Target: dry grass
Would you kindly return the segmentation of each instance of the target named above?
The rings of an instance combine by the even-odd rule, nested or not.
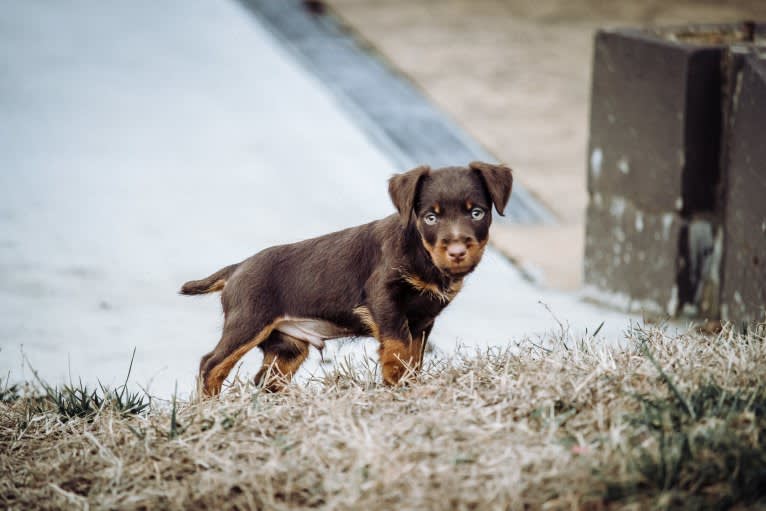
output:
[[[285,394],[268,395],[246,385],[235,386],[220,400],[179,404],[174,411],[154,404],[148,414],[126,415],[106,406],[90,417],[63,418],[55,407],[43,411],[39,400],[7,393],[0,403],[0,504],[11,509],[56,508],[182,509],[203,507],[218,509],[487,509],[722,508],[766,505],[766,344],[756,332],[743,337],[727,329],[716,337],[693,333],[672,337],[658,329],[634,327],[627,333],[629,348],[609,350],[588,339],[579,342],[551,340],[545,346],[525,342],[511,349],[461,353],[451,358],[432,357],[418,384],[391,390],[375,383],[374,372],[352,372],[341,367],[322,380],[306,386],[292,385]]]

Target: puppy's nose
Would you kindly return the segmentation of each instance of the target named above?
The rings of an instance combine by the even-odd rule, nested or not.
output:
[[[447,255],[451,262],[459,263],[465,258],[467,253],[467,248],[465,243],[459,242],[453,242],[448,245],[447,250]]]

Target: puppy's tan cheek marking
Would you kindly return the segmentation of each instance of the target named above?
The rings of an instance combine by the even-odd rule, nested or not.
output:
[[[482,257],[486,247],[487,242],[486,240],[474,245],[468,247],[468,258],[472,264],[478,264]]]
[[[432,250],[431,254],[433,261],[438,267],[444,267],[450,265],[448,257],[446,253],[446,248],[439,250]]]
[[[439,267],[445,267],[451,265],[449,258],[447,254],[447,246],[439,247],[429,246],[429,251],[431,254],[435,264]]]
[[[445,263],[445,259],[433,245],[429,244],[427,240],[421,236],[421,240],[424,247],[431,257],[432,261],[438,266],[443,266]]]

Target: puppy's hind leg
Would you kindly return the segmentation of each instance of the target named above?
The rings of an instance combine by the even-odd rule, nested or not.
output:
[[[269,337],[259,346],[264,352],[264,357],[262,366],[255,377],[255,383],[270,392],[277,392],[283,390],[309,354],[309,346],[306,342],[279,331],[273,331]]]
[[[245,354],[268,338],[274,328],[274,320],[267,318],[255,318],[251,315],[237,314],[227,314],[221,338],[215,349],[201,358],[199,375],[202,394],[206,396],[214,396],[220,393],[224,381],[233,367]],[[247,320],[241,319],[246,316]]]

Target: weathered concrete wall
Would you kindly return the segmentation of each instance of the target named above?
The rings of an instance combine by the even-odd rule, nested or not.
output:
[[[587,221],[585,251],[585,280],[590,289],[615,295],[630,308],[674,316],[680,313],[717,319],[720,309],[721,259],[724,248],[723,208],[730,201],[724,185],[729,149],[723,142],[730,136],[729,115],[734,109],[736,79],[744,61],[742,50],[749,52],[766,36],[764,25],[738,24],[651,30],[624,29],[598,32],[595,42],[590,124]]]
[[[678,256],[679,240],[683,224],[679,216],[673,212],[658,213],[646,212],[621,195],[603,195],[596,191],[588,206],[587,217],[585,272],[586,282],[602,290],[617,294],[620,306],[660,314],[675,314],[678,306],[678,289],[674,286],[657,286],[657,282],[675,282],[677,273],[675,261]]]
[[[684,305],[692,306],[699,283],[699,271],[690,272],[690,222],[707,223],[715,206],[715,192],[719,178],[719,138],[721,122],[721,61],[725,47],[681,44],[662,34],[628,29],[598,32],[595,43],[590,125],[588,186],[589,198],[586,233],[585,282],[597,288],[627,297],[633,308],[676,315]],[[712,246],[694,246],[704,254],[712,253]],[[715,236],[693,239],[697,245]],[[706,230],[713,232],[716,227],[711,223]],[[705,228],[697,227],[692,231],[699,232]]]
[[[718,178],[718,134],[720,127],[721,56],[725,48],[682,45],[636,30],[622,30],[613,32],[603,31],[596,35],[591,106],[589,151],[590,157],[589,191],[612,195],[627,195],[639,210],[655,213],[674,211],[712,211],[714,204],[714,186]]]
[[[728,163],[725,183],[724,224],[724,258],[721,297],[722,304],[721,311],[722,318],[739,324],[766,319],[764,309],[766,305],[766,52],[747,57],[735,83],[735,92],[732,98],[731,125],[728,148]]]

